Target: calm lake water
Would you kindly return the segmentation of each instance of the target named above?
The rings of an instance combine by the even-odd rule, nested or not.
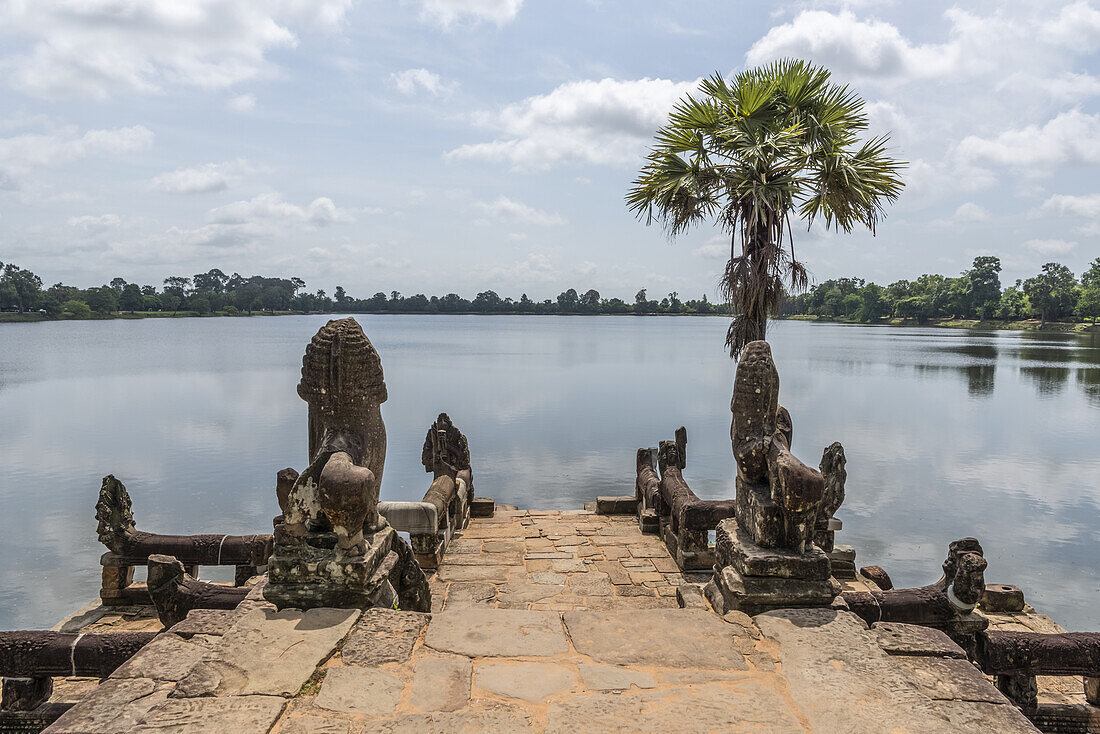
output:
[[[848,484],[838,541],[857,547],[857,565],[881,564],[901,587],[937,580],[948,541],[971,534],[982,540],[989,563],[987,581],[1017,583],[1031,602],[1071,629],[1100,630],[1100,337],[779,322],[769,332],[781,377],[781,400],[794,417],[794,453],[813,466],[829,442],[841,440],[848,456]],[[295,393],[303,347],[327,317],[299,317],[0,324],[0,629],[47,627],[97,595],[102,546],[96,541],[94,507],[102,475],[112,472],[128,485],[139,529],[175,533],[271,532],[276,470],[306,465],[306,406]],[[689,430],[687,478],[700,497],[732,497],[734,470],[728,437],[733,364],[723,352],[723,318],[392,316],[358,317],[383,360],[390,398],[382,408],[390,440],[381,496],[386,499],[420,499],[430,480],[418,462],[425,432],[437,413],[446,410],[469,438],[478,494],[529,508],[577,508],[597,495],[632,493],[635,449],[669,439],[680,424]]]

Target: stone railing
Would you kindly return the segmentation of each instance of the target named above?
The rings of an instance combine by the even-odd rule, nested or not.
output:
[[[272,551],[272,536],[263,534],[251,535],[211,534],[183,535],[165,535],[139,531],[134,526],[131,501],[124,484],[110,475],[104,478],[96,508],[99,540],[110,550],[101,557],[102,575],[101,601],[105,604],[150,604],[146,584],[134,583],[134,567],[145,567],[151,555],[167,555],[177,558],[192,576],[197,577],[199,566],[236,566],[235,585],[241,585],[258,572],[258,567],[266,565]]]
[[[976,661],[984,673],[995,677],[997,687],[1028,715],[1038,712],[1036,675],[1063,676],[1083,676],[1085,697],[1089,704],[1100,707],[1100,633],[1070,633],[1050,634],[1008,631],[986,631],[978,635]]]
[[[100,634],[68,633],[35,630],[0,632],[0,676],[2,680],[2,698],[0,702],[0,731],[40,731],[62,715],[73,703],[49,703],[53,688],[52,677],[83,676],[101,678],[107,677],[156,636],[156,632],[128,632]]]
[[[661,441],[656,452],[652,449],[639,449],[637,453],[636,482],[637,514],[642,532],[656,532],[666,544],[671,554],[682,570],[710,570],[714,564],[714,550],[708,537],[722,519],[735,516],[734,500],[702,500],[692,491],[683,477],[682,471],[686,464],[687,432],[682,426],[676,432],[675,441]]]
[[[491,500],[474,499],[473,480],[467,439],[453,424],[447,414],[441,413],[427,432],[422,453],[422,463],[426,471],[435,475],[421,502],[379,502],[379,512],[397,530],[408,532],[416,560],[423,569],[434,569],[438,567],[454,534],[467,526],[472,515],[479,516],[491,516],[494,504]]]

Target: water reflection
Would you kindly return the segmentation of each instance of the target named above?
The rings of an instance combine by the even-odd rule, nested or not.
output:
[[[1088,400],[1094,404],[1100,405],[1100,368],[1078,368],[1075,372],[1076,382]]]
[[[1084,629],[1100,627],[1100,571],[1094,559],[1100,536],[1100,455],[1100,337],[780,322],[769,332],[782,379],[781,400],[794,416],[794,453],[813,465],[831,441],[843,441],[850,463],[843,541],[859,548],[859,563],[884,565],[900,586],[934,581],[948,541],[978,535],[990,556],[990,580],[1018,583],[1032,601],[1067,626]],[[255,532],[271,528],[274,471],[305,462],[305,407],[295,394],[302,350],[325,316],[30,324],[0,326],[0,463],[5,469],[0,488],[0,628],[47,625],[93,596],[98,585],[94,505],[101,475],[113,471],[130,487],[140,528],[168,532]],[[723,351],[724,319],[370,316],[361,322],[383,358],[390,399],[383,407],[389,438],[383,497],[417,500],[427,486],[418,458],[425,429],[445,409],[470,438],[479,492],[522,507],[573,508],[597,495],[631,492],[634,452],[687,425],[691,444],[686,478],[701,497],[731,497],[735,472],[728,437],[733,366]]]

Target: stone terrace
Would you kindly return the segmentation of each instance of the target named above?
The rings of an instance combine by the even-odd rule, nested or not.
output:
[[[473,520],[448,548],[446,556],[431,582],[434,611],[451,610],[480,604],[500,608],[560,611],[670,608],[677,607],[676,588],[686,580],[662,543],[655,536],[640,534],[634,516],[603,516],[589,510],[567,511],[531,511],[498,509],[493,517]]]
[[[127,731],[192,733],[229,730],[237,734],[365,734],[369,732],[629,732],[633,731],[830,732],[1031,732],[1036,731],[942,633],[902,624],[869,631],[854,615],[829,609],[781,610],[751,618],[736,611],[720,617],[704,606],[679,609],[674,588],[685,581],[658,540],[640,534],[631,518],[603,517],[587,512],[503,512],[494,518],[474,520],[451,547],[432,584],[437,610],[430,615],[388,610],[276,610],[255,591],[236,611],[198,611],[147,646],[47,731],[74,734]],[[119,619],[111,625],[140,624]]]

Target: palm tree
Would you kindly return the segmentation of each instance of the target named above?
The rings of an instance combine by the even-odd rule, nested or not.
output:
[[[830,71],[801,60],[784,60],[738,74],[730,83],[718,72],[701,83],[698,96],[689,95],[675,106],[666,125],[656,132],[655,143],[626,198],[629,209],[648,224],[657,220],[673,238],[701,221],[711,220],[730,236],[730,257],[718,286],[735,313],[725,341],[734,359],[749,341],[765,338],[767,316],[775,312],[787,282],[793,292],[805,289],[809,279],[805,266],[796,259],[790,231],[792,211],[809,225],[820,215],[827,226],[849,232],[859,223],[874,232],[886,202],[897,198],[903,186],[899,174],[906,164],[887,156],[888,135],[861,141],[858,135],[868,127],[863,100],[847,88],[830,82]],[[783,244],[784,233],[790,241],[789,252]]]

